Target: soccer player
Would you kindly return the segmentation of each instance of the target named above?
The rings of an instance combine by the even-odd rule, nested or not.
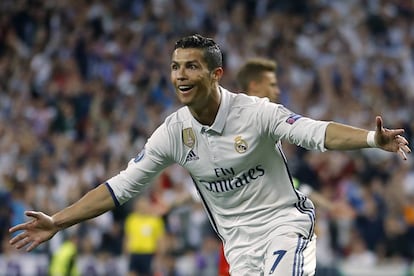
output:
[[[147,184],[166,167],[176,162],[186,168],[191,175],[214,228],[223,241],[226,257],[229,262],[231,275],[314,275],[315,266],[314,208],[312,202],[294,188],[282,153],[274,144],[281,139],[305,148],[323,151],[330,150],[352,150],[371,147],[397,153],[405,160],[411,151],[401,129],[386,129],[380,116],[376,116],[376,130],[372,131],[328,121],[319,121],[304,117],[265,99],[233,93],[218,85],[223,74],[221,49],[213,40],[199,35],[190,35],[177,41],[172,54],[171,67],[171,80],[179,100],[185,106],[168,116],[162,125],[158,127],[148,140],[143,150],[129,162],[127,168],[90,191],[75,203],[50,216],[38,211],[25,211],[32,220],[9,228],[11,233],[22,231],[9,242],[18,249],[25,247],[29,252],[40,244],[52,238],[58,231],[99,215],[123,204],[144,190]]]
[[[278,103],[280,99],[280,90],[278,84],[276,72],[277,66],[276,62],[272,60],[264,58],[257,57],[249,59],[242,65],[237,73],[236,78],[238,84],[242,90],[241,92],[245,93],[251,96],[263,97],[267,97],[271,102]]]

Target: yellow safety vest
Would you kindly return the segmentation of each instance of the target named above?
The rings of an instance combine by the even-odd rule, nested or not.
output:
[[[49,268],[50,276],[65,276],[69,275],[72,276],[76,276],[80,275],[78,271],[76,266],[77,248],[74,242],[68,240],[64,242],[58,250],[53,254]]]

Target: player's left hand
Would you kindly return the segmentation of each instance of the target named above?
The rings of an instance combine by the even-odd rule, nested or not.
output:
[[[404,129],[388,129],[383,127],[383,121],[381,116],[376,116],[376,126],[375,141],[378,147],[386,151],[392,152],[396,152],[403,160],[407,160],[407,153],[411,153],[411,149],[408,146],[408,141],[401,135],[404,133]]]

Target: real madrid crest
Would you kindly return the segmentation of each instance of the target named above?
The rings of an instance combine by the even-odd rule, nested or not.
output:
[[[235,142],[234,146],[236,151],[241,154],[242,153],[246,152],[248,148],[247,142],[240,137],[242,136],[239,136],[235,137]]]
[[[194,147],[196,140],[194,132],[192,128],[184,128],[182,132],[183,140],[184,144],[189,147],[192,148]]]

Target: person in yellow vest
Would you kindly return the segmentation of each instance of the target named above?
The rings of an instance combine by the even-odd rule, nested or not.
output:
[[[152,212],[151,203],[147,197],[141,195],[134,203],[133,211],[126,217],[124,228],[125,233],[124,244],[124,248],[129,257],[129,276],[148,276],[152,275],[152,265],[154,257],[161,247],[161,240],[164,236],[165,232],[165,226],[162,217]]]
[[[49,276],[76,276],[80,275],[76,263],[76,259],[78,254],[77,237],[75,234],[71,234],[71,236],[65,241],[62,244],[58,249],[52,256],[51,261],[49,267]]]

